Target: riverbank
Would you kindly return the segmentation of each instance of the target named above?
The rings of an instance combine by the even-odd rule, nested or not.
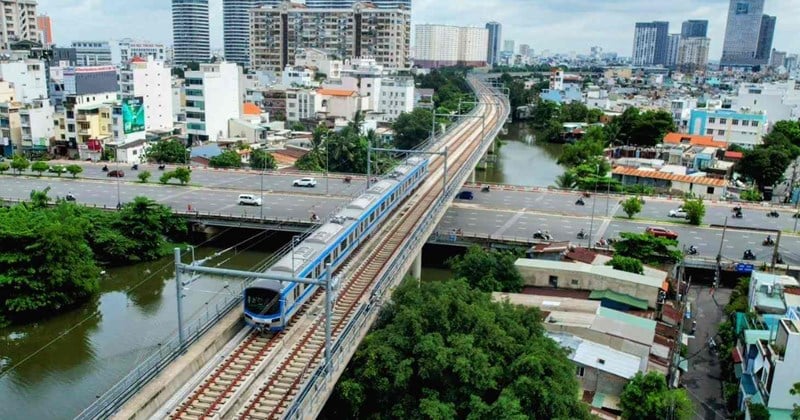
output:
[[[555,184],[555,179],[564,172],[565,168],[556,163],[562,152],[564,145],[536,142],[533,130],[523,120],[507,125],[507,134],[499,136],[503,144],[499,146],[493,165],[484,170],[479,170],[476,175],[476,181],[481,182],[537,187],[547,187]]]

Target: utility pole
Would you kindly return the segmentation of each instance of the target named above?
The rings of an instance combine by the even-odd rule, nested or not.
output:
[[[718,253],[716,259],[716,269],[713,287],[715,288],[718,287],[721,277],[721,268],[722,250],[724,242],[727,226],[728,217],[726,216],[725,218],[722,235],[721,239]]]
[[[771,270],[774,274],[775,270],[777,261],[778,261],[779,255],[778,251],[782,232],[778,229],[777,234],[777,235],[774,246],[772,258]]]

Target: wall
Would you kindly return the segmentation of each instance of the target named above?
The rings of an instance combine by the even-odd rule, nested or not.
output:
[[[608,395],[619,396],[621,393],[628,380],[604,371],[602,371],[592,367],[584,366],[584,377],[578,377],[582,389],[595,392],[603,393]]]
[[[16,94],[16,100],[23,102],[29,102],[35,99],[48,98],[48,90],[47,79],[45,73],[45,67],[43,61],[33,60],[21,61],[6,62],[0,63],[0,77],[4,80],[13,83]]]
[[[133,96],[143,97],[145,109],[145,127],[147,131],[156,130],[170,130],[173,126],[173,103],[171,77],[171,70],[161,62],[148,59],[147,63],[139,63],[133,66]]]

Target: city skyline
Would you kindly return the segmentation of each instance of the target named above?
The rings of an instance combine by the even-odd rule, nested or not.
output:
[[[412,13],[412,25],[424,23],[482,27],[488,22],[494,20],[503,24],[503,39],[513,39],[518,44],[529,44],[537,54],[542,51],[588,53],[590,45],[600,45],[607,51],[614,51],[623,56],[630,56],[632,47],[631,30],[636,22],[658,20],[669,21],[672,27],[679,28],[683,21],[693,19],[709,20],[708,36],[711,40],[709,59],[716,61],[721,57],[725,29],[728,0],[711,0],[698,7],[691,0],[677,0],[669,3],[643,4],[634,0],[620,0],[599,4],[585,0],[572,0],[556,4],[535,0],[464,0],[460,2],[439,2],[432,0],[413,0]],[[137,8],[126,10],[125,14],[119,13],[119,4],[108,0],[39,0],[39,12],[48,14],[53,22],[54,39],[57,45],[68,45],[70,41],[80,39],[118,39],[127,37],[172,44],[170,3],[162,0],[142,0]],[[791,43],[795,27],[800,26],[800,2],[784,2],[776,0],[767,0],[764,13],[778,18],[772,47],[782,51],[796,52],[797,47]],[[223,48],[222,15],[222,0],[209,0],[211,40],[211,47],[216,50]],[[567,26],[572,27],[569,31],[562,30]]]

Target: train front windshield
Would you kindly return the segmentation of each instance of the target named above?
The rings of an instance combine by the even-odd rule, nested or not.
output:
[[[262,315],[267,315],[279,313],[280,303],[279,293],[270,290],[260,289],[247,289],[245,299],[245,310],[251,314]]]

